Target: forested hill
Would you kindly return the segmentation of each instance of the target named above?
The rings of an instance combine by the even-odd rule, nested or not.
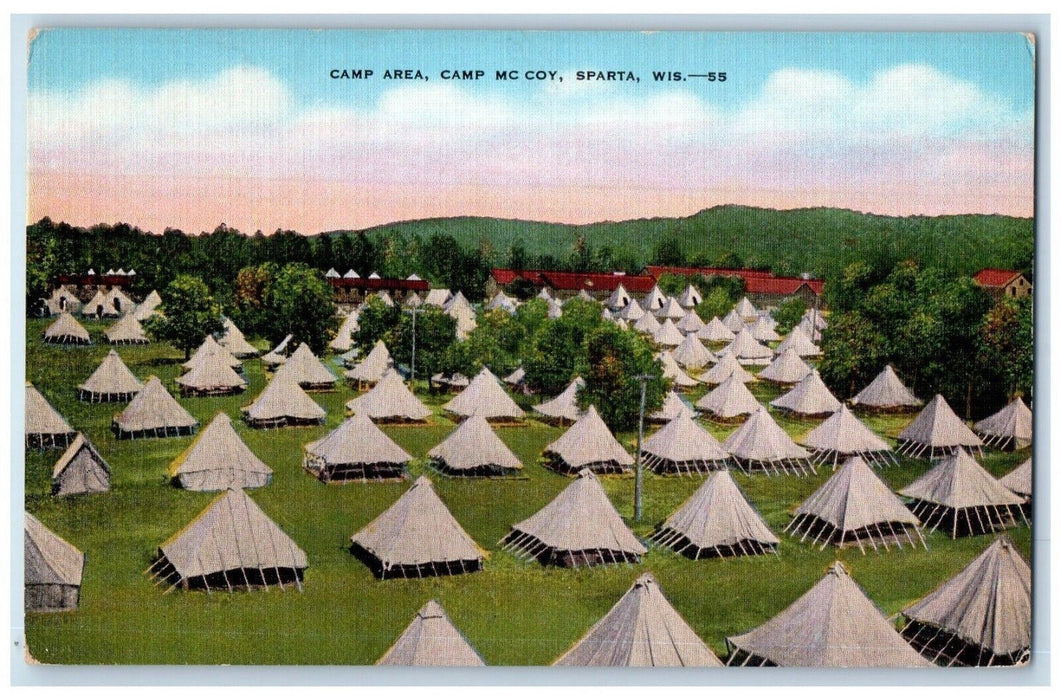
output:
[[[954,274],[972,274],[985,267],[998,267],[1031,272],[1034,242],[1033,219],[991,215],[890,217],[832,208],[781,210],[732,205],[711,207],[688,217],[642,219],[581,225],[572,225],[479,217],[461,217],[404,221],[356,231],[334,231],[324,234],[400,232],[426,239],[434,234],[452,235],[463,246],[491,252],[497,264],[505,264],[514,245],[522,244],[530,263],[554,262],[567,268],[582,239],[586,248],[600,258],[612,258],[618,267],[636,268],[642,264],[676,262],[682,257],[687,263],[714,264],[729,254],[748,267],[770,268],[779,274],[796,274],[808,270],[828,279],[852,261],[882,262],[884,267],[895,259],[916,259],[925,267],[937,267]],[[659,259],[674,256],[674,261]]]

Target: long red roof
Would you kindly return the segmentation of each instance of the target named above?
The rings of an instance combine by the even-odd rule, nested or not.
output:
[[[655,279],[647,275],[633,275],[602,273],[582,273],[541,270],[520,270],[501,268],[492,268],[491,275],[499,285],[507,285],[519,278],[525,279],[537,285],[548,286],[554,289],[568,291],[613,291],[621,284],[627,291],[635,293],[648,293],[655,285]]]
[[[789,295],[794,294],[801,286],[805,285],[818,296],[822,293],[824,286],[824,280],[805,280],[801,278],[781,277],[772,277],[766,278],[752,277],[745,279],[745,290],[750,293]]]
[[[982,286],[989,287],[1004,287],[1022,273],[1016,271],[990,268],[986,268],[981,270],[973,276],[974,281]]]
[[[716,275],[720,276],[739,277],[744,279],[755,278],[771,278],[775,275],[769,271],[727,268],[663,266],[650,265],[643,268],[645,272],[657,280],[664,274],[672,274],[682,276],[691,276],[700,275],[709,276]]]

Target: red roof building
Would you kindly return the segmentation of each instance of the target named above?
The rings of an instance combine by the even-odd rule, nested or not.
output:
[[[486,298],[491,298],[504,287],[520,279],[526,280],[539,288],[546,288],[555,296],[573,296],[584,290],[591,295],[598,296],[610,295],[621,284],[630,294],[648,294],[657,281],[649,275],[629,275],[622,273],[583,273],[541,270],[518,270],[502,268],[492,268],[485,288]]]
[[[651,265],[644,268],[643,273],[651,276],[657,280],[664,274],[670,274],[689,277],[694,275],[738,277],[743,279],[756,278],[770,278],[775,276],[769,271],[742,269],[704,267],[693,267],[659,266]]]
[[[1031,282],[1020,272],[993,268],[986,268],[981,270],[972,277],[975,282],[996,297],[1003,296],[1018,298],[1031,295],[1033,290]]]

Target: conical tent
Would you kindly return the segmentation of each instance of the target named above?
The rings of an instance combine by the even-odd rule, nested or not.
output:
[[[450,620],[441,606],[432,599],[422,607],[391,648],[377,661],[377,665],[455,667],[473,667],[486,665],[482,658]]]
[[[812,368],[804,362],[800,356],[793,350],[789,349],[779,353],[769,365],[758,373],[757,378],[780,385],[791,385],[799,382],[812,372]]]
[[[387,423],[423,423],[431,414],[431,410],[416,397],[393,368],[389,368],[372,389],[346,403],[347,410],[352,413],[366,415],[375,421]]]
[[[642,459],[646,467],[660,474],[691,474],[724,467],[729,460],[729,456],[715,438],[695,422],[690,415],[682,413],[676,417],[642,443]]]
[[[189,435],[195,432],[198,422],[191,414],[187,412],[165,388],[156,376],[152,375],[124,410],[112,420],[112,429],[118,439],[127,439]]]
[[[52,480],[52,495],[62,496],[105,492],[110,490],[110,467],[92,444],[82,433],[78,433],[75,439],[53,467]]]
[[[78,398],[83,401],[96,402],[122,402],[129,401],[142,390],[143,386],[123,362],[115,350],[110,350],[99,366],[85,382],[78,386]]]
[[[966,452],[961,449],[943,459],[908,486],[900,490],[899,494],[911,500],[910,509],[931,530],[942,529],[950,533],[952,539],[962,535],[979,535],[1013,526],[1021,516],[1022,498],[1001,484]]]
[[[759,312],[751,302],[745,297],[743,297],[736,305],[734,309],[745,321],[750,321],[755,320]]]
[[[71,544],[54,533],[33,516],[25,511],[24,517],[24,603],[26,612],[44,612],[74,610],[78,608],[85,561],[85,555]]]
[[[523,411],[505,391],[497,377],[484,366],[466,388],[444,405],[443,409],[462,419],[477,415],[481,416],[491,421],[500,422],[522,421],[524,415]]]
[[[55,321],[46,328],[43,334],[44,342],[55,344],[74,345],[91,345],[91,339],[87,330],[68,312],[62,312]]]
[[[414,578],[475,572],[482,568],[485,552],[459,524],[436,493],[429,478],[421,476],[397,501],[351,538],[351,550],[369,566],[378,578]]]
[[[896,449],[900,453],[917,458],[934,458],[966,449],[974,449],[980,452],[983,443],[953,411],[942,396],[937,394],[909,425],[899,434]]]
[[[672,353],[668,350],[664,350],[657,354],[657,359],[659,359],[662,365],[662,378],[671,380],[673,386],[683,390],[697,386],[700,382],[688,374],[679,366]]]
[[[707,342],[712,343],[727,343],[731,341],[735,338],[735,332],[728,328],[716,315],[697,332],[698,337]]]
[[[748,420],[729,436],[723,444],[723,448],[732,455],[733,459],[745,472],[760,471],[777,474],[791,471],[804,475],[808,472],[815,472],[809,453],[797,445],[771,417],[765,408],[760,407]]]
[[[800,321],[805,321],[812,327],[819,329],[824,329],[829,325],[824,316],[820,311],[813,307],[806,309]]]
[[[660,322],[651,313],[646,313],[635,321],[633,325],[633,329],[641,333],[654,337],[656,333],[660,330],[661,326]]]
[[[921,406],[923,402],[914,395],[900,380],[891,366],[887,365],[877,376],[874,380],[854,397],[850,401],[853,406],[872,410],[897,412],[911,410]]]
[[[814,357],[822,354],[821,348],[811,340],[801,327],[795,326],[791,331],[787,337],[777,346],[776,351],[780,353],[787,351],[791,351],[801,357]]]
[[[239,369],[242,365],[239,359],[234,356],[217,342],[212,335],[207,335],[203,342],[192,355],[189,360],[183,363],[182,367],[187,370],[194,369],[207,358],[213,355],[219,355],[224,363],[234,369]]]
[[[288,345],[293,338],[293,334],[289,334],[284,337],[280,343],[267,353],[261,357],[262,362],[270,369],[274,369],[278,366],[284,364],[287,360],[287,349]]]
[[[718,358],[706,348],[695,333],[688,333],[672,353],[673,357],[682,367],[692,370],[698,370],[716,362]]]
[[[690,309],[698,305],[702,302],[702,297],[698,289],[690,283],[683,291],[678,298],[678,300],[682,307]]]
[[[515,312],[517,304],[516,300],[506,295],[503,291],[498,291],[483,308],[488,311],[495,310],[503,310],[509,312]]]
[[[647,423],[667,423],[681,415],[685,415],[691,418],[695,418],[698,414],[688,402],[688,401],[675,391],[671,390],[664,397],[662,406],[656,411],[644,417]]]
[[[409,308],[418,308],[422,306],[424,302],[416,292],[410,292],[405,298],[402,305]]]
[[[807,434],[800,443],[810,448],[812,457],[818,464],[831,464],[834,469],[841,462],[852,456],[858,456],[868,463],[877,467],[885,466],[890,463],[898,466],[898,460],[892,452],[889,444],[874,433],[864,424],[844,405],[819,426]]]
[[[1029,458],[1016,468],[1001,478],[999,482],[1004,486],[1016,494],[1026,499],[1025,505],[1031,502],[1032,494],[1032,483],[1033,477],[1032,458]]]
[[[548,318],[553,319],[561,318],[563,314],[563,308],[561,303],[556,300],[549,300],[548,305]]]
[[[387,306],[390,307],[394,307],[395,305],[394,300],[386,290],[380,290],[375,296]]]
[[[681,305],[677,299],[673,297],[668,297],[662,306],[654,312],[658,319],[662,320],[665,319],[673,321],[677,321],[685,315],[686,311]]]
[[[378,382],[389,368],[393,366],[393,360],[386,346],[382,340],[378,340],[372,349],[358,365],[344,374],[346,378],[354,381],[360,386],[365,384],[372,385]]]
[[[307,344],[303,343],[291,354],[286,363],[277,370],[276,376],[293,381],[306,390],[325,390],[334,388],[337,379],[315,355]]]
[[[134,314],[130,313],[123,316],[103,333],[110,344],[146,344],[150,342],[141,325]]]
[[[677,328],[685,334],[695,334],[705,327],[705,325],[701,318],[697,315],[694,309],[690,308],[680,320],[676,324]]]
[[[650,291],[642,300],[641,305],[643,310],[647,312],[652,313],[663,307],[666,302],[666,297],[657,284]]]
[[[355,414],[321,439],[305,445],[304,467],[323,482],[346,482],[355,480],[388,479],[403,478],[411,456],[380,429],[364,414]]]
[[[1032,444],[1032,412],[1019,396],[998,412],[974,424],[975,431],[983,440],[986,445],[1005,450],[1024,449]]]
[[[341,276],[336,269],[333,267],[328,269],[324,276],[327,278],[338,278]]]
[[[585,386],[585,381],[580,377],[575,377],[562,393],[552,399],[533,406],[533,410],[550,420],[563,424],[564,422],[573,423],[579,419],[584,413],[578,406],[576,400],[578,391]]]
[[[766,317],[760,316],[752,323],[746,327],[753,338],[761,343],[780,341],[781,337],[777,334]]]
[[[353,347],[354,343],[352,336],[359,328],[359,310],[354,310],[344,318],[334,338],[330,341],[329,346],[332,350],[339,352],[347,352]]]
[[[683,334],[677,328],[672,319],[666,318],[659,328],[653,335],[653,339],[656,344],[665,347],[676,347],[681,344],[684,339]]]
[[[293,584],[301,591],[304,572],[308,565],[306,554],[296,544],[246,493],[240,490],[230,490],[218,496],[191,522],[159,546],[156,557],[149,571],[152,577],[185,589],[205,589],[209,591],[229,591],[279,585],[282,590]]]
[[[90,301],[83,306],[81,312],[83,317],[117,317],[121,315],[121,310],[114,304],[114,295],[110,292],[106,292],[100,287]],[[119,301],[117,306],[121,306],[121,301]]]
[[[50,315],[55,315],[63,312],[76,313],[81,309],[81,303],[77,296],[64,286],[58,286],[51,294],[45,302],[45,305]]]
[[[597,473],[618,473],[628,471],[635,461],[616,440],[602,419],[594,406],[590,405],[583,416],[576,421],[560,438],[545,447],[543,453],[547,466],[561,473],[572,475],[587,469]]]
[[[816,491],[799,506],[785,531],[795,536],[802,535],[801,542],[808,539],[822,549],[831,544],[839,547],[856,546],[864,553],[867,544],[877,551],[879,545],[889,550],[891,543],[902,549],[904,539],[913,548],[919,543],[927,548],[919,529],[919,521],[900,501],[869,466],[859,456],[853,456]]]
[[[501,542],[502,547],[523,557],[535,559],[544,565],[573,567],[620,562],[637,562],[647,550],[626,525],[607,497],[596,475],[588,469],[582,469],[575,480],[550,502],[530,518],[516,524]]]
[[[451,295],[450,289],[433,288],[428,291],[423,304],[428,305],[432,305],[442,307],[448,302]]]
[[[25,447],[30,448],[48,449],[68,446],[75,437],[76,433],[67,422],[50,404],[45,398],[30,382],[25,382]]]
[[[250,450],[233,428],[230,418],[224,412],[218,412],[214,418],[185,451],[172,462],[169,468],[169,476],[174,483],[189,491],[222,491],[234,488],[255,488],[267,486],[272,480],[272,470]]]
[[[520,473],[522,465],[518,458],[500,439],[486,420],[480,416],[473,416],[460,424],[450,435],[428,452],[433,468],[449,476],[479,477],[500,476],[509,476]]]
[[[184,396],[204,396],[227,395],[241,392],[246,388],[247,382],[229,365],[224,356],[218,353],[214,353],[205,356],[197,362],[195,367],[175,380]]]
[[[288,426],[323,424],[326,416],[326,411],[318,405],[294,382],[274,377],[251,405],[241,408],[244,419],[250,426],[257,428],[276,428]]]
[[[817,371],[813,370],[788,392],[770,402],[771,406],[798,416],[809,417],[823,417],[840,410],[842,404],[827,388]]]
[[[712,473],[689,499],[668,518],[652,538],[654,542],[692,559],[758,555],[776,551],[780,541],[751,504],[726,469]]]
[[[1030,657],[1032,623],[1031,570],[1009,538],[1003,534],[959,573],[917,602],[902,611],[907,622],[900,634],[927,659],[941,666],[1007,666],[1025,663]]]
[[[609,297],[605,303],[606,307],[613,310],[619,310],[628,306],[631,302],[631,297],[623,285],[620,283]]]
[[[733,355],[723,355],[718,357],[718,362],[712,367],[700,376],[700,381],[709,384],[720,384],[727,380],[730,376],[735,375],[742,382],[747,383],[755,380],[755,376],[746,370]]]
[[[731,375],[728,379],[698,400],[694,405],[709,415],[712,420],[723,422],[734,422],[739,421],[760,409],[761,405],[744,384],[737,376]]]
[[[240,329],[228,317],[223,317],[223,335],[218,339],[218,343],[232,354],[235,358],[245,358],[257,356],[259,353],[258,349],[249,343]]]
[[[742,364],[753,365],[766,365],[774,356],[773,350],[755,340],[746,327],[742,327],[737,333],[733,341],[719,352],[718,355],[732,355]]]
[[[651,572],[641,575],[620,599],[574,646],[555,661],[553,666],[600,667],[723,667],[722,663],[667,600]]]
[[[503,382],[511,387],[517,387],[522,385],[526,378],[526,370],[521,366],[505,376],[502,380]]]
[[[618,314],[618,319],[635,322],[642,318],[647,313],[638,302],[631,300],[622,309]]]
[[[926,667],[930,665],[905,641],[839,562],[835,562],[820,581],[783,611],[760,626],[747,633],[725,639],[730,653],[727,666],[835,667]]]

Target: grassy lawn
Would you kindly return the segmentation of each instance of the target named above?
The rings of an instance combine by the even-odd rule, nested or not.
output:
[[[496,545],[512,524],[531,515],[570,482],[538,465],[540,450],[562,431],[530,419],[525,426],[499,428],[500,437],[523,459],[525,478],[516,480],[452,480],[431,476],[441,497],[464,527],[491,555],[481,573],[444,578],[379,581],[345,549],[349,536],[383,511],[409,486],[398,483],[323,485],[301,469],[302,445],[321,436],[343,421],[343,404],[356,394],[348,386],[311,396],[328,411],[327,426],[261,431],[250,429],[239,420],[239,408],[250,403],[267,382],[258,359],[246,360],[247,392],[233,397],[179,399],[203,426],[219,411],[226,412],[249,447],[275,470],[272,485],[251,492],[254,499],[307,553],[310,562],[303,593],[279,591],[226,594],[175,591],[165,596],[143,573],[158,545],[203,509],[215,494],[189,492],[170,486],[164,477],[168,466],[193,438],[115,441],[108,426],[123,404],[85,404],[77,401],[75,387],[91,374],[110,347],[54,348],[38,341],[47,321],[28,321],[27,376],[71,424],[88,435],[112,467],[112,490],[106,494],[59,499],[50,496],[50,472],[60,452],[26,452],[26,505],[41,521],[88,554],[79,610],[68,613],[26,615],[27,640],[33,657],[47,663],[200,664],[371,664],[386,650],[426,600],[435,597],[490,665],[550,664],[610,608],[643,569],[653,571],[671,602],[719,656],[725,653],[724,637],[742,633],[780,611],[819,579],[828,564],[839,557],[886,615],[892,615],[958,571],[993,541],[990,536],[952,540],[938,533],[927,536],[929,549],[862,553],[803,545],[780,533],[793,509],[828,477],[828,469],[810,478],[735,475],[739,483],[781,539],[780,556],[694,561],[654,548],[638,566],[613,566],[579,570],[547,569],[500,552]],[[646,475],[644,519],[631,525],[639,536],[646,536],[699,486],[702,480]],[[412,474],[423,473],[425,453],[455,427],[439,408],[449,396],[426,398],[435,413],[428,426],[385,428],[415,458]],[[142,380],[155,373],[171,391],[183,356],[168,345],[118,348],[125,363]],[[632,517],[633,478],[604,477],[605,488],[623,517]],[[928,463],[905,459],[882,475],[895,490],[926,470]],[[998,477],[1029,457],[1025,451],[1014,454],[988,453],[985,466]],[[873,429],[892,440],[911,417],[880,417],[867,421]],[[1031,531],[1025,525],[1010,532],[1025,557],[1030,557]],[[819,422],[777,419],[792,436],[800,436]],[[755,384],[752,392],[764,403],[779,394],[773,387]],[[734,429],[705,424],[720,440]],[[634,434],[621,434],[620,438],[633,452]],[[85,323],[96,339],[104,324]],[[516,397],[525,408],[535,401]]]

